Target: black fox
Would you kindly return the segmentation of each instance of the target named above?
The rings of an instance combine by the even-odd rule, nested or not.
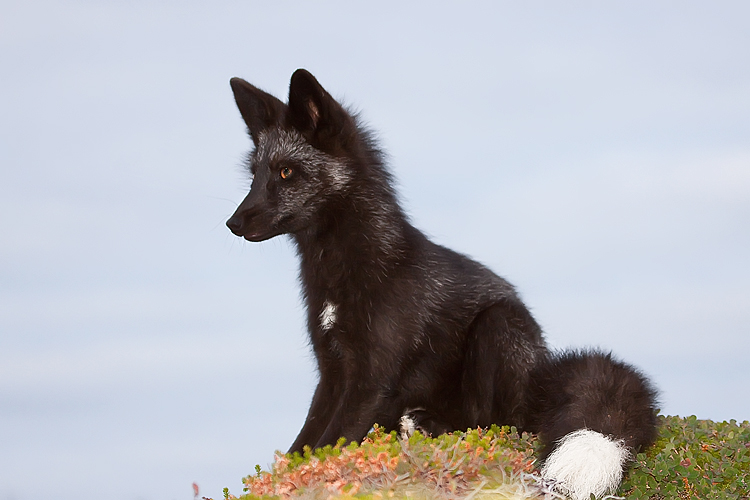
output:
[[[614,490],[632,453],[653,441],[656,433],[655,391],[640,372],[597,351],[553,353],[546,348],[541,329],[511,284],[474,260],[436,244],[412,226],[399,205],[383,156],[371,134],[306,71],[301,69],[292,74],[287,104],[241,79],[230,80],[235,99],[255,147],[248,159],[253,187],[226,224],[234,234],[256,242],[289,233],[300,258],[300,279],[307,312],[307,322],[320,376],[305,423],[289,452],[332,444],[341,437],[360,442],[375,423],[397,430],[401,421],[433,434],[494,424],[509,425],[540,434],[546,445],[543,475],[561,491],[577,499]]]

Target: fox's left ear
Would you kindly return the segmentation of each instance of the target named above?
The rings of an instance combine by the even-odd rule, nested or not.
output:
[[[280,125],[286,109],[286,105],[276,98],[252,85],[240,78],[234,78],[229,81],[233,91],[236,103],[253,141],[257,146],[261,132],[274,126]]]
[[[356,126],[353,119],[346,111],[320,84],[313,75],[303,69],[297,69],[291,77],[288,103],[289,111],[288,118],[291,125],[303,134],[312,145],[321,149],[335,154],[341,150],[346,150],[353,142],[356,131]]]

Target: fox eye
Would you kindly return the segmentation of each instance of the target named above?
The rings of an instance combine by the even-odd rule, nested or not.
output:
[[[293,172],[293,168],[286,166],[281,168],[280,173],[280,177],[283,179],[288,179],[292,176]]]

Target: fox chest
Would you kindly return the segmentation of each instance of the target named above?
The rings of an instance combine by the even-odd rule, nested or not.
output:
[[[363,301],[356,303],[326,299],[319,303],[314,309],[310,310],[308,318],[312,343],[317,353],[332,355],[339,357],[351,357],[358,358],[362,352],[376,345],[380,348],[396,347],[399,338],[403,338],[403,332],[399,333],[399,326],[403,326],[403,322],[398,322],[397,314],[389,308],[377,307],[369,301]]]

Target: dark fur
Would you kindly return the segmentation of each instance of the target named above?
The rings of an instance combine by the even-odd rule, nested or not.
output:
[[[541,433],[546,443],[554,443],[574,429],[586,428],[624,440],[629,449],[638,450],[652,442],[656,436],[655,392],[650,386],[645,377],[629,365],[613,359],[611,355],[589,350],[580,352],[572,351],[563,352],[536,366],[532,372],[528,395],[527,420],[528,429]],[[548,447],[544,455],[550,452]]]
[[[381,152],[352,115],[336,102],[307,70],[297,70],[291,78],[288,105],[237,77],[230,82],[239,108],[256,148],[249,161],[254,180],[250,192],[227,223],[233,233],[258,242],[280,234],[290,234],[301,260],[300,273],[310,337],[321,375],[305,424],[289,451],[301,451],[306,444],[314,448],[334,443],[340,437],[359,442],[375,423],[394,430],[403,414],[413,414],[425,430],[435,433],[495,424],[512,425],[541,434],[548,444],[572,431],[584,427],[622,438],[635,450],[653,441],[655,433],[654,392],[645,378],[630,367],[597,352],[549,354],[538,325],[509,282],[465,256],[432,242],[410,224],[397,201]],[[320,322],[327,303],[336,305],[336,318],[329,330]],[[309,146],[299,146],[300,154],[284,153],[298,136]]]

